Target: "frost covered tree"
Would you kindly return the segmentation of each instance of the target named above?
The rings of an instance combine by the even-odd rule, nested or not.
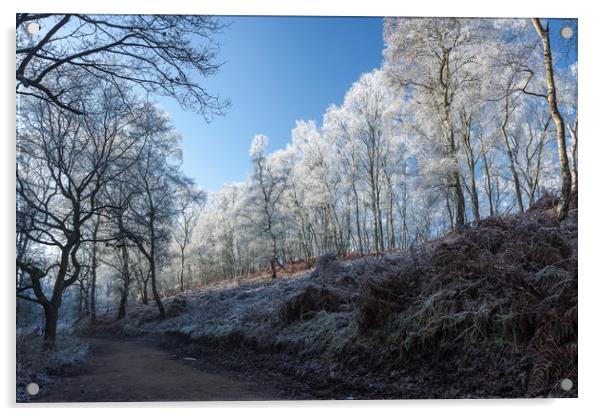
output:
[[[249,153],[253,167],[250,182],[249,193],[246,205],[246,217],[257,229],[260,234],[269,240],[270,250],[269,262],[273,279],[277,277],[276,266],[283,267],[279,257],[277,228],[281,213],[280,208],[283,194],[287,188],[290,170],[290,166],[286,159],[287,155],[285,151],[276,152],[266,156],[268,141],[267,135],[256,135],[252,141]]]
[[[186,252],[198,220],[199,211],[202,207],[205,201],[206,197],[205,193],[195,188],[193,182],[188,178],[182,178],[177,189],[176,197],[177,211],[177,216],[174,224],[173,237],[178,247],[180,260],[179,281],[179,288],[182,293],[185,289],[185,283],[184,279],[186,258]]]
[[[558,187],[557,154],[551,139],[557,133],[545,99],[546,81],[538,36],[528,19],[386,19],[384,67],[363,75],[350,87],[341,104],[327,107],[322,122],[298,120],[292,130],[290,146],[270,154],[266,153],[267,138],[258,135],[252,144],[253,169],[248,181],[230,185],[211,197],[211,202],[201,216],[198,234],[199,266],[214,278],[224,276],[231,278],[268,267],[274,272],[276,267],[300,258],[311,264],[313,258],[329,251],[339,254],[381,252],[420,243],[447,233],[449,229],[484,217],[526,210],[545,190]],[[567,68],[555,67],[559,113],[571,122],[567,133],[571,138],[570,167],[577,170],[576,63]]]
[[[394,178],[402,170],[403,160],[402,145],[399,140],[398,123],[398,99],[386,82],[385,75],[380,71],[373,71],[362,76],[346,94],[343,104],[340,108],[331,107],[325,116],[324,129],[330,136],[331,141],[338,141],[338,147],[335,153],[338,157],[337,165],[341,166],[341,176],[347,178],[353,194],[356,222],[356,235],[362,252],[364,244],[359,222],[359,200],[358,191],[361,186],[367,188],[372,217],[372,238],[374,250],[379,253],[385,250],[385,238],[390,249],[394,238],[393,216],[395,195]],[[383,204],[386,217],[387,239],[383,230]]]
[[[90,297],[91,314],[96,310],[96,289],[103,305],[118,305],[117,317],[125,315],[127,305],[134,297],[146,304],[152,295],[161,318],[167,315],[161,298],[192,287],[225,279],[232,280],[268,272],[275,278],[281,271],[293,271],[302,261],[309,268],[317,257],[329,252],[341,256],[383,252],[405,248],[442,236],[454,228],[485,217],[526,210],[545,190],[559,187],[558,130],[547,99],[548,86],[540,36],[528,19],[501,19],[483,20],[453,18],[445,19],[387,19],[385,23],[385,52],[382,68],[361,75],[338,104],[327,107],[321,121],[298,120],[292,128],[289,145],[269,153],[267,136],[255,135],[250,148],[251,169],[247,178],[205,196],[182,173],[178,137],[163,110],[127,94],[114,100],[117,104],[130,97],[120,114],[98,112],[96,120],[47,102],[50,124],[38,116],[36,129],[25,135],[18,161],[27,167],[18,173],[24,186],[36,186],[36,172],[51,168],[29,142],[43,139],[42,127],[53,126],[48,133],[58,143],[85,142],[87,136],[99,136],[114,118],[124,124],[118,130],[124,153],[112,161],[94,201],[82,202],[85,211],[94,213],[80,228],[82,236],[75,257],[68,256],[67,279],[81,269],[72,286],[78,285],[78,292],[69,293],[70,300]],[[52,282],[60,268],[53,265],[55,251],[43,249],[39,241],[58,222],[39,209],[40,205],[25,188],[18,195],[18,264],[31,267],[29,259],[38,258],[37,267],[51,276],[38,280]],[[566,155],[575,189],[577,185],[577,142],[576,63],[566,66],[552,62],[558,112],[565,121],[565,135],[571,146]],[[74,205],[65,197],[58,180],[51,178],[39,184],[55,202],[48,206],[65,217]],[[32,296],[31,275],[37,270],[20,267],[16,278],[23,296]],[[84,162],[80,149],[73,147],[72,161]],[[103,95],[88,96],[87,109],[94,110],[93,103]],[[41,284],[44,293],[50,293],[51,285]],[[80,310],[88,308],[82,300]],[[88,161],[85,169],[95,166]]]
[[[417,133],[434,149],[433,156],[437,156],[438,162],[446,165],[447,169],[440,172],[443,186],[453,190],[455,214],[454,226],[464,225],[466,214],[461,167],[458,158],[459,143],[457,122],[454,115],[458,109],[458,98],[465,90],[474,86],[478,81],[478,76],[475,70],[478,58],[477,51],[473,46],[479,42],[479,21],[454,18],[395,18],[385,20],[385,68],[393,83],[401,87],[414,103],[418,123],[415,126]]]
[[[317,127],[315,122],[297,121],[296,125],[291,134],[292,142],[292,149],[295,153],[293,175],[289,186],[293,188],[290,196],[298,216],[298,222],[306,239],[308,234],[313,235],[317,251],[321,253],[332,252],[342,254],[346,251],[347,243],[344,233],[343,220],[338,209],[341,202],[342,196],[339,190],[341,176],[336,167],[337,154],[334,142]]]
[[[404,104],[404,123],[409,144],[420,168],[421,183],[441,190],[451,223],[457,225],[465,218],[479,219],[482,210],[479,183],[483,186],[490,214],[515,207],[521,212],[535,199],[542,188],[542,173],[554,158],[547,140],[548,134],[556,133],[558,143],[567,133],[558,134],[558,123],[551,126],[545,113],[537,101],[549,97],[548,78],[541,54],[541,40],[527,19],[412,19],[400,18],[385,20],[385,53],[384,68]],[[552,63],[551,68],[556,76],[556,93],[558,97],[558,115],[576,120],[576,102],[568,103],[575,96],[576,69],[556,67]],[[563,151],[567,146],[558,145],[557,152],[561,172],[566,172]],[[497,167],[496,154],[504,154],[505,163]],[[470,197],[470,211],[463,201],[465,193]],[[510,194],[505,190],[509,183],[515,192]],[[545,187],[556,187],[552,180]]]

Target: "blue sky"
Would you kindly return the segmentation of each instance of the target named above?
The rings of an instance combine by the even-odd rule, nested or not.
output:
[[[577,61],[578,57],[578,24],[577,19],[565,19],[560,18],[556,19],[543,19],[543,24],[549,23],[551,46],[556,55],[554,64],[561,68],[567,67]],[[561,36],[561,30],[565,27],[570,27],[572,30],[572,37],[567,39]]]
[[[250,169],[248,150],[254,134],[266,134],[270,140],[268,152],[285,147],[290,140],[290,132],[298,119],[319,121],[329,104],[340,104],[350,86],[362,74],[380,66],[383,46],[383,18],[331,17],[228,17],[220,18],[231,25],[215,38],[222,46],[217,60],[224,63],[219,73],[200,82],[210,93],[231,99],[232,105],[223,117],[217,117],[209,124],[198,114],[182,110],[174,100],[163,98],[158,101],[171,115],[174,126],[183,136],[184,174],[193,178],[202,189],[214,192],[227,183],[243,180]],[[557,52],[565,50],[556,64],[563,67],[576,61],[577,21],[573,19],[550,19],[552,47]],[[559,37],[560,29],[566,25],[572,26],[575,36],[568,41]]]
[[[209,91],[231,99],[232,105],[225,115],[207,125],[202,116],[183,110],[171,99],[160,99],[160,104],[171,114],[174,127],[183,135],[184,172],[195,180],[200,187],[209,191],[217,191],[223,184],[243,180],[250,168],[248,152],[254,134],[265,134],[270,138],[269,151],[284,147],[290,140],[290,133],[297,119],[312,119],[320,122],[323,112],[330,103],[340,104],[346,91],[361,74],[380,66],[383,46],[381,18],[322,17],[224,17],[224,21],[231,22],[231,26],[215,38],[222,45],[218,60],[225,62],[218,74],[201,81]]]

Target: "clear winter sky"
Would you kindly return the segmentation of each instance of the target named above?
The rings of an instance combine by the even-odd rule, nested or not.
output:
[[[184,158],[183,168],[186,175],[192,177],[202,189],[212,192],[219,190],[224,184],[243,180],[250,169],[248,150],[254,134],[266,134],[270,140],[268,152],[285,147],[290,140],[290,133],[297,120],[315,120],[319,123],[326,108],[331,104],[341,104],[347,90],[362,74],[380,66],[383,47],[383,18],[333,17],[229,17],[220,18],[231,25],[215,38],[222,45],[217,61],[224,63],[218,74],[202,80],[202,84],[210,93],[231,99],[232,105],[223,117],[217,117],[208,125],[201,115],[182,110],[175,101],[161,98],[160,103],[171,114],[174,127],[181,133]],[[565,55],[566,61],[556,63],[565,66],[576,61],[577,20],[550,20],[552,48],[567,46],[559,35],[561,26],[570,25],[574,28],[573,49]]]
[[[224,21],[232,24],[216,37],[221,45],[218,61],[225,61],[219,73],[203,80],[202,84],[211,93],[230,98],[232,104],[225,116],[216,118],[208,125],[200,115],[182,110],[173,100],[161,99],[160,103],[171,114],[173,125],[183,136],[184,173],[196,180],[197,185],[208,191],[218,191],[223,184],[243,180],[250,168],[248,152],[254,134],[265,134],[270,138],[269,151],[284,147],[290,140],[290,133],[297,119],[311,119],[321,122],[322,114],[331,103],[341,104],[345,93],[361,74],[380,66],[383,46],[383,18],[321,17],[223,17]]]

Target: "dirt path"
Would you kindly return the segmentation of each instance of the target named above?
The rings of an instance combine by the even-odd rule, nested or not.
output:
[[[169,352],[138,342],[120,339],[114,340],[93,338],[85,341],[92,344],[93,350],[89,363],[83,371],[76,375],[57,377],[47,392],[41,392],[35,401],[40,402],[123,401],[195,401],[218,400],[272,400],[280,398],[276,388],[262,384],[243,375],[239,377],[232,374],[205,370],[194,361],[172,356]]]

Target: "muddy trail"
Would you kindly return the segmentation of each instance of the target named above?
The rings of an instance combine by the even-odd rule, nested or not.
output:
[[[144,401],[272,400],[284,399],[284,393],[276,383],[270,384],[257,378],[209,365],[191,357],[177,356],[146,341],[124,339],[88,338],[84,341],[92,345],[92,353],[86,367],[75,373],[57,376],[47,390],[42,392],[32,401],[37,402],[121,402]]]

